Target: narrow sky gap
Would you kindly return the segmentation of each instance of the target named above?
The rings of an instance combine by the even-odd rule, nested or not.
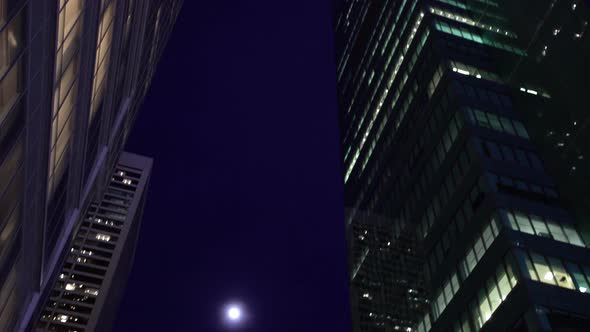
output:
[[[335,81],[336,73],[333,47],[332,4],[328,1],[229,1],[186,1],[126,148],[155,158],[153,174],[133,271],[114,331],[148,330],[169,331],[227,331],[218,314],[228,302],[238,298],[246,305],[248,321],[238,331],[350,331],[343,214],[342,183]]]

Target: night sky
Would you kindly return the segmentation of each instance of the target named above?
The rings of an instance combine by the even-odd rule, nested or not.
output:
[[[336,89],[331,4],[321,0],[278,1],[274,0],[186,0],[126,149],[156,159],[133,270],[114,331],[236,331],[222,323],[221,310],[230,301],[242,301],[249,318],[237,331],[323,331],[350,331]]]

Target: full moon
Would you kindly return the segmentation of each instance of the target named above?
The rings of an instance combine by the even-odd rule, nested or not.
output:
[[[233,301],[225,304],[219,312],[224,325],[231,329],[240,328],[247,324],[250,319],[250,314],[246,307],[244,303],[240,301]]]
[[[235,321],[239,320],[240,319],[242,314],[240,308],[236,306],[230,306],[227,311],[227,316],[230,320]]]

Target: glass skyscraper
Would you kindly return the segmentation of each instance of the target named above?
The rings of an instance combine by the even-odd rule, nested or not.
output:
[[[427,305],[424,288],[424,279],[421,273],[421,256],[413,234],[388,218],[355,211],[347,211],[346,215],[352,217],[347,225],[350,279],[350,297],[352,312],[353,332],[366,331],[398,330],[405,331],[413,326]]]
[[[37,313],[46,301],[46,296],[67,264],[68,251],[91,203],[108,189],[112,172],[120,158],[121,152],[181,6],[182,0],[145,1],[129,0],[0,0],[0,331],[27,330],[38,320]]]
[[[391,298],[399,306],[408,307],[404,320],[412,321],[411,327],[383,322],[382,300],[371,302],[372,295],[353,291],[360,286],[354,282],[356,264],[351,264],[351,281],[354,316],[365,316],[365,324],[354,323],[356,331],[585,331],[590,324],[590,252],[588,248],[588,170],[585,139],[589,132],[585,113],[589,41],[586,31],[590,17],[587,1],[437,0],[363,1],[347,0],[336,11],[337,71],[343,157],[347,224],[354,224],[359,215],[375,215],[384,217],[389,239],[401,232],[416,241],[415,252],[418,257],[428,310]],[[373,274],[384,276],[401,263],[397,256],[379,264]],[[349,231],[349,248],[365,233]],[[414,282],[412,273],[406,273],[403,280]],[[358,313],[360,300],[368,314]],[[372,281],[368,278],[364,288],[369,289]]]

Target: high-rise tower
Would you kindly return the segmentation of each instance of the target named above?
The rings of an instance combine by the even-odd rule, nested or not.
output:
[[[110,331],[117,312],[132,265],[143,211],[152,163],[151,159],[123,152],[112,174],[109,184],[101,197],[97,197],[89,206],[75,232],[74,240],[69,246],[66,259],[53,286],[47,288],[47,301],[39,310],[40,319],[35,325],[35,331]]]
[[[352,313],[353,332],[370,331],[406,330],[413,327],[426,307],[427,303],[424,288],[424,279],[421,273],[421,255],[418,250],[416,240],[412,232],[386,217],[373,215],[352,211],[347,211],[346,215],[352,217],[347,225],[347,242],[349,250],[350,288],[350,297]]]
[[[148,1],[126,0],[54,0],[0,0],[0,331],[24,330],[39,306],[44,303],[45,290],[52,285],[62,267],[71,240],[92,200],[104,191],[144,96],[181,5],[182,0]]]
[[[363,1],[344,1],[336,16],[338,92],[341,110],[342,145],[344,163],[345,201],[350,210],[347,222],[355,221],[356,211],[389,218],[391,235],[399,227],[412,234],[423,257],[422,269],[429,300],[429,310],[406,331],[549,331],[590,325],[590,309],[584,303],[590,300],[590,253],[579,230],[584,226],[584,208],[573,209],[570,203],[587,201],[589,190],[567,177],[572,170],[582,181],[587,181],[582,139],[588,132],[584,125],[588,115],[571,107],[583,108],[585,97],[567,91],[566,87],[583,81],[574,68],[587,68],[582,56],[588,52],[589,41],[586,29],[590,16],[587,4],[580,1],[437,0]],[[403,328],[378,323],[375,316],[376,325],[367,324],[365,331],[392,331]],[[579,50],[580,54],[568,55],[566,50]],[[394,258],[388,264],[399,264]],[[572,91],[581,91],[577,85]]]

